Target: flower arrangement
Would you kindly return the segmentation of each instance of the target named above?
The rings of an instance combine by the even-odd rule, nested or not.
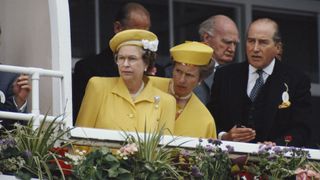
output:
[[[265,145],[261,144],[258,152],[250,156],[248,155],[244,156],[234,159],[233,171],[234,177],[244,177],[247,179],[283,179],[292,177],[296,176],[298,178],[301,174],[306,175],[307,173],[315,179],[320,176],[320,169],[318,169],[319,163],[313,162],[308,160],[309,152],[304,150],[300,148],[291,147],[287,147],[281,148],[277,146]],[[287,156],[290,155],[290,157]]]
[[[229,157],[229,152],[233,152],[233,147],[228,147],[228,151],[225,151],[220,148],[221,143],[222,142],[218,140],[208,139],[208,144],[204,146],[202,144],[203,140],[199,138],[199,144],[196,146],[195,150],[189,151],[183,149],[178,152],[175,156],[176,167],[181,170],[180,172],[185,179],[230,179],[231,175],[231,161]]]
[[[44,120],[41,122],[39,127],[35,129],[32,128],[33,120],[32,120],[26,125],[15,124],[15,129],[10,131],[6,130],[2,131],[0,145],[0,174],[3,173],[12,174],[22,179],[29,179],[33,177],[41,179],[52,179],[56,176],[63,179],[65,178],[64,174],[67,170],[63,164],[58,153],[53,150],[54,146],[58,143],[64,141],[63,138],[68,131],[60,131],[60,125],[57,121],[58,117],[51,122]],[[54,174],[54,172],[58,172],[58,174]]]
[[[293,177],[297,179],[320,179],[320,163],[308,159],[309,155],[308,152],[298,148],[261,145],[258,152],[248,155],[243,155],[231,154],[235,150],[230,145],[223,149],[221,147],[222,142],[218,140],[208,139],[207,142],[201,139],[195,149],[184,149],[180,147],[170,147],[170,145],[175,139],[165,144],[159,144],[162,141],[164,129],[148,133],[139,134],[137,131],[134,135],[124,132],[125,142],[119,149],[110,149],[106,147],[92,147],[89,152],[75,148],[68,140],[63,138],[68,131],[59,131],[59,125],[54,121],[50,123],[43,121],[38,129],[32,129],[32,122],[25,126],[16,124],[16,129],[12,131],[6,131],[1,135],[0,144],[0,174],[3,173],[14,175],[21,179],[37,178],[42,179],[120,179],[128,180],[138,179],[185,179],[190,180],[205,179],[283,179]],[[291,139],[287,137],[287,142]]]

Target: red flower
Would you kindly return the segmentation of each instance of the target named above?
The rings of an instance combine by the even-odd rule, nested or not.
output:
[[[64,175],[71,175],[72,171],[72,165],[70,164],[66,164],[65,161],[58,159],[58,162],[61,167],[63,171]]]
[[[71,175],[72,173],[72,166],[71,164],[67,164],[64,160],[58,159],[57,160],[62,170],[64,175]],[[56,161],[55,159],[49,161],[53,164],[56,164],[57,166],[59,165],[55,163],[57,162]]]
[[[72,166],[71,164],[67,164],[66,161],[63,160],[58,158],[57,160],[62,170],[64,175],[71,175],[72,173]],[[65,153],[69,152],[68,151],[68,148],[64,147],[63,148],[59,147],[55,147],[57,148],[52,148],[51,151],[52,152],[56,154],[57,154],[63,158],[65,157]],[[53,159],[49,161],[53,164],[56,164],[57,166],[59,165],[55,163],[57,163],[55,159]]]
[[[65,153],[68,152],[68,148],[64,147],[63,148],[59,147],[55,147],[57,148],[52,148],[50,151],[55,153],[63,157],[65,157]]]
[[[286,135],[284,138],[284,139],[286,143],[290,143],[293,139],[291,135]]]

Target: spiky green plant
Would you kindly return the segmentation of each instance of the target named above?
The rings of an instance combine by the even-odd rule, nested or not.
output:
[[[145,124],[144,132],[141,136],[136,130],[136,136],[131,135],[125,132],[125,136],[127,139],[128,143],[134,143],[137,145],[138,149],[137,153],[133,157],[129,157],[128,161],[120,161],[127,164],[127,168],[130,169],[131,167],[131,172],[133,172],[135,179],[180,179],[181,177],[172,164],[172,153],[174,149],[167,147],[175,140],[174,138],[168,142],[164,144],[160,145],[161,140],[162,142],[164,132],[168,130],[163,127],[156,129],[152,132],[148,132]]]
[[[17,145],[17,149],[21,152],[23,152],[27,155],[25,159],[25,163],[22,168],[18,172],[18,176],[23,179],[27,179],[31,177],[36,177],[40,179],[53,179],[52,168],[50,168],[50,161],[55,162],[59,169],[62,178],[65,179],[62,169],[57,160],[56,154],[50,151],[54,146],[58,142],[63,140],[64,135],[70,131],[68,130],[60,130],[61,125],[57,117],[51,122],[46,121],[47,116],[45,116],[44,120],[42,120],[39,127],[33,130],[33,119],[29,121],[27,125],[16,125],[16,129],[11,132],[7,133],[8,136],[14,139]]]

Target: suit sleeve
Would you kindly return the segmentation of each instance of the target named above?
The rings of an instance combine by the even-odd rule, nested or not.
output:
[[[6,101],[2,104],[1,102],[0,109],[2,111],[19,112],[19,111],[15,105],[13,101],[14,96],[13,91],[13,84],[15,81],[19,76],[19,74],[13,73],[6,73],[6,77],[7,79],[5,80],[6,84],[5,86],[7,86],[3,93],[4,93]],[[26,108],[24,112],[25,114],[26,110]]]

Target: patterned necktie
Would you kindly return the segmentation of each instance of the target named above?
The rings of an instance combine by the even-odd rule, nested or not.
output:
[[[256,81],[254,86],[250,93],[250,98],[253,103],[258,94],[260,90],[264,83],[263,76],[263,70],[257,70],[256,72],[259,76]]]

